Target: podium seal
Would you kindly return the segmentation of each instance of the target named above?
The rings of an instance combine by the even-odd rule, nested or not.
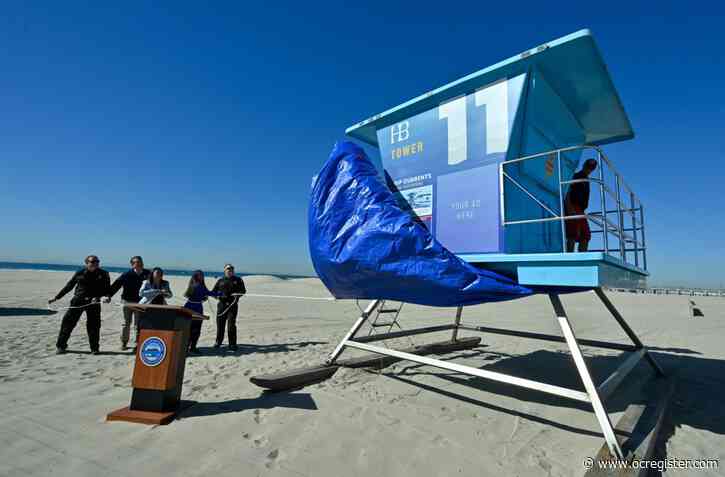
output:
[[[143,341],[139,354],[140,359],[145,366],[154,367],[162,363],[166,355],[166,346],[163,340],[158,337],[152,336]]]

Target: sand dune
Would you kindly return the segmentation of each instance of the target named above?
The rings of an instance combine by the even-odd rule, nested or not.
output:
[[[120,307],[103,305],[102,356],[89,356],[83,318],[72,336],[68,355],[56,356],[54,346],[62,313],[47,313],[45,302],[70,278],[68,272],[0,271],[0,475],[192,475],[371,476],[503,476],[583,475],[582,459],[595,454],[603,442],[592,411],[578,404],[410,363],[400,363],[380,372],[343,369],[330,380],[292,393],[264,394],[247,380],[250,375],[321,363],[359,313],[354,302],[301,300],[249,296],[241,301],[239,321],[241,350],[237,353],[213,351],[214,321],[205,323],[200,344],[205,354],[188,359],[183,398],[199,401],[171,425],[155,427],[104,422],[106,413],[129,403],[133,355],[119,350]],[[613,301],[624,311],[629,322],[667,367],[681,376],[667,426],[669,437],[662,451],[669,458],[718,458],[725,464],[725,352],[725,302],[722,298],[697,297],[705,318],[690,318],[688,297],[612,294]],[[581,389],[563,345],[485,334],[480,348],[451,354],[445,359]],[[464,310],[465,322],[554,334],[559,334],[546,297],[537,296],[513,302],[478,306]],[[578,336],[625,342],[625,337],[590,292],[562,297]],[[245,278],[249,294],[330,297],[318,280],[258,276]],[[452,321],[453,310],[410,306],[404,309],[402,322],[405,327]],[[617,365],[615,352],[584,348],[594,375],[601,377]],[[624,410],[631,391],[626,390],[609,404],[615,421]],[[187,278],[171,276],[173,291],[182,294]],[[635,381],[643,382],[649,371],[644,361],[635,371]],[[411,339],[417,343],[447,338],[443,335]],[[722,471],[709,470],[696,475],[722,475]]]

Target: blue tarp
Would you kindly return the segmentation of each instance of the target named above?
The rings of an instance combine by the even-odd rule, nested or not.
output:
[[[477,268],[460,259],[437,242],[426,227],[416,221],[409,211],[403,210],[363,150],[355,144],[345,141],[336,144],[329,158],[314,181],[308,215],[310,255],[316,272],[330,292],[337,298],[386,299],[432,306],[456,306],[514,299],[530,295],[532,291],[499,274]]]

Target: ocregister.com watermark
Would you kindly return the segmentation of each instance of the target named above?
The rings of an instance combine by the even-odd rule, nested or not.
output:
[[[586,470],[594,468],[605,470],[630,469],[654,469],[662,472],[673,469],[711,470],[719,468],[719,459],[688,459],[670,458],[658,460],[634,459],[630,461],[615,459],[607,459],[599,460],[588,457],[584,459],[583,465]]]

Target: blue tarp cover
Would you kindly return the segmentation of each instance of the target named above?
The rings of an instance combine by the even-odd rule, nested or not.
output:
[[[308,216],[310,252],[315,271],[335,298],[386,299],[432,306],[449,306],[468,305],[519,298],[530,295],[532,291],[499,274],[477,268],[460,259],[436,241],[426,227],[416,221],[409,211],[403,210],[363,150],[354,143],[338,142],[313,184]]]

